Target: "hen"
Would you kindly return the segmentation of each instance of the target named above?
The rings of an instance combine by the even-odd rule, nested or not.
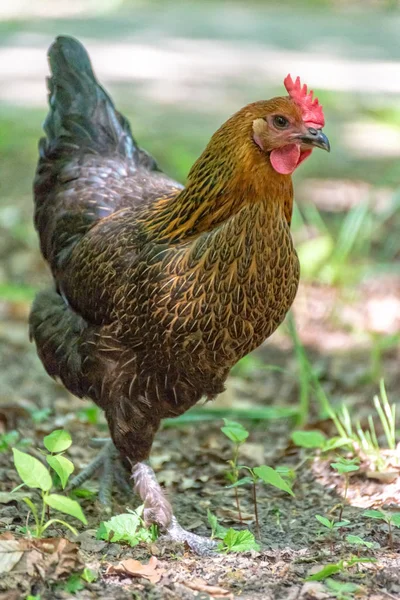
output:
[[[238,111],[220,127],[190,171],[185,188],[164,174],[151,156],[137,146],[127,122],[95,77],[85,48],[71,37],[58,37],[48,52],[52,76],[48,81],[50,110],[44,125],[46,136],[39,143],[39,160],[34,186],[36,227],[40,238],[41,250],[52,271],[55,286],[37,295],[30,316],[30,331],[45,369],[76,396],[92,398],[105,412],[113,442],[83,477],[90,475],[102,460],[110,475],[110,455],[118,453],[133,475],[134,488],[144,501],[146,520],[155,522],[174,539],[185,540],[199,553],[212,545],[180,528],[147,460],[161,419],[182,414],[203,397],[211,399],[221,392],[230,369],[240,359],[267,339],[283,320],[294,299],[299,281],[299,264],[290,233],[293,195],[291,174],[316,146],[329,151],[329,141],[321,130],[325,122],[321,106],[298,80],[284,79],[288,96],[252,103]]]

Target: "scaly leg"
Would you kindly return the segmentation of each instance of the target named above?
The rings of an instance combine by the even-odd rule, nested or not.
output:
[[[140,497],[144,505],[144,519],[147,524],[156,523],[160,528],[162,534],[171,541],[186,542],[194,552],[201,555],[210,554],[216,547],[216,542],[184,530],[173,515],[172,508],[156,478],[155,473],[146,462],[149,456],[155,434],[159,426],[160,420],[154,413],[150,415],[141,414],[131,402],[122,400],[118,403],[107,407],[106,416],[114,442],[108,442],[93,462],[76,477],[72,480],[71,485],[75,487],[81,484],[90,477],[102,466],[103,468],[101,492],[100,499],[104,502],[110,501],[113,481],[116,476],[116,465],[120,462],[116,459],[121,456],[131,465],[135,491]]]
[[[134,480],[134,490],[141,498],[144,504],[144,517],[146,524],[155,523],[159,525],[165,539],[180,542],[186,542],[193,552],[200,555],[207,555],[212,553],[216,548],[216,542],[212,540],[192,533],[182,528],[173,514],[171,505],[166,498],[162,489],[156,478],[155,474],[151,467],[144,462],[140,462],[135,465],[132,470],[132,476]]]
[[[127,494],[130,495],[132,491],[128,481],[126,469],[121,462],[119,453],[110,438],[100,440],[96,439],[92,440],[93,445],[97,446],[102,445],[103,447],[93,460],[77,475],[70,480],[68,488],[71,489],[81,487],[83,483],[90,479],[99,471],[102,471],[99,480],[99,501],[109,509],[111,508],[112,498],[112,493],[114,482]]]
[[[147,524],[156,523],[160,527],[163,539],[186,543],[197,555],[208,555],[216,548],[216,543],[212,540],[192,533],[182,528],[173,514],[171,505],[168,501],[150,466],[144,462],[139,462],[132,469],[132,477],[134,481],[134,490],[139,496],[144,504],[144,519]],[[102,468],[102,473],[100,478],[99,501],[110,509],[112,490],[114,482],[123,487],[125,492],[132,493],[132,490],[127,481],[125,468],[122,464],[117,449],[110,439],[100,440],[104,446],[92,462],[70,481],[69,488],[79,487]],[[93,440],[96,446],[99,440]]]

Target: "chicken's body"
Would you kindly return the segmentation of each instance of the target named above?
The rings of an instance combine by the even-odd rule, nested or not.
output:
[[[132,466],[147,458],[161,419],[181,414],[203,397],[212,398],[221,391],[230,369],[238,360],[262,343],[282,322],[295,297],[299,278],[299,265],[289,230],[293,195],[290,175],[277,173],[256,143],[251,157],[245,144],[232,153],[246,111],[263,114],[265,102],[256,103],[237,112],[215,135],[191,171],[185,189],[159,171],[154,160],[136,146],[127,123],[94,78],[85,50],[71,38],[58,38],[49,53],[53,74],[50,84],[50,111],[45,127],[47,138],[41,141],[39,166],[35,182],[35,222],[40,236],[42,252],[51,267],[56,287],[38,295],[31,312],[31,331],[44,366],[74,394],[89,397],[104,409],[115,446]]]

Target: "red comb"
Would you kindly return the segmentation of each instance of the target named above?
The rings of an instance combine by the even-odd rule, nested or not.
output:
[[[322,128],[325,124],[322,106],[319,103],[317,98],[313,99],[313,91],[307,92],[307,85],[302,85],[298,76],[294,83],[290,74],[285,78],[284,83],[285,87],[289,95],[296,104],[301,108],[303,115],[303,120],[309,127]]]

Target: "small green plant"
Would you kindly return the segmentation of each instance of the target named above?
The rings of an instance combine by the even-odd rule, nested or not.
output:
[[[334,550],[333,546],[336,534],[342,527],[346,527],[350,524],[350,520],[338,520],[340,521],[330,520],[327,518],[317,514],[315,516],[316,520],[320,523],[327,529],[329,533],[329,537],[331,548],[332,555]]]
[[[6,452],[9,450],[18,443],[20,436],[18,432],[19,431],[13,430],[8,432],[7,432],[0,435],[0,453]]]
[[[96,538],[105,540],[111,542],[126,543],[133,547],[141,542],[152,543],[158,538],[158,530],[157,526],[153,524],[148,528],[146,527],[142,517],[144,508],[143,504],[134,511],[128,510],[129,512],[114,516],[108,521],[101,522],[96,534]]]
[[[289,469],[283,468],[285,478],[276,470],[266,465],[257,466],[252,468],[245,465],[238,465],[238,458],[240,446],[246,441],[249,433],[241,424],[224,419],[225,426],[220,429],[234,444],[233,457],[228,462],[230,469],[227,473],[227,478],[231,483],[227,488],[234,488],[239,517],[242,522],[239,500],[237,492],[237,488],[244,485],[251,484],[254,507],[257,535],[259,538],[260,534],[257,499],[257,485],[260,481],[286,492],[293,496],[295,496],[291,488],[290,479],[294,477],[294,473]],[[239,478],[240,470],[245,470],[249,473],[246,477]]]
[[[240,446],[247,440],[249,433],[241,424],[224,418],[224,426],[220,429],[225,436],[233,442],[233,452],[232,457],[228,462],[230,469],[227,471],[226,476],[234,488],[236,504],[238,512],[239,520],[242,523],[242,518],[237,487],[236,487],[239,480],[240,467],[238,467],[238,459]]]
[[[61,591],[66,592],[70,594],[75,594],[83,590],[85,586],[83,581],[81,577],[78,573],[74,573],[69,576],[67,580],[61,583],[56,585],[55,588]]]
[[[34,408],[29,410],[32,419],[35,424],[39,424],[45,421],[50,415],[53,409],[49,408]]]
[[[385,471],[387,468],[387,457],[383,454],[377,438],[374,422],[372,415],[368,415],[368,429],[363,429],[359,421],[353,426],[353,420],[347,407],[343,405],[337,416],[341,428],[345,433],[345,437],[350,440],[350,447],[352,451],[362,459],[368,459],[377,471]],[[392,461],[397,459],[393,452],[396,447],[396,404],[390,405],[383,380],[380,380],[380,396],[374,395],[374,405],[383,429],[388,447],[392,452],[389,458]]]
[[[101,414],[100,408],[95,405],[90,405],[83,408],[78,411],[77,414],[78,419],[83,423],[88,423],[92,425],[97,425],[99,422]]]
[[[315,518],[325,527],[330,531],[334,531],[346,526],[350,524],[349,520],[338,521],[332,520],[327,519],[327,518],[320,515],[315,515]]]
[[[383,521],[387,524],[388,528],[388,544],[391,549],[393,548],[393,527],[400,528],[400,513],[391,513],[373,509],[369,509],[364,511],[362,515],[370,518]]]
[[[75,518],[86,524],[86,519],[78,502],[66,496],[51,492],[53,481],[49,470],[36,458],[13,447],[14,463],[15,467],[23,483],[17,487],[15,491],[25,485],[30,488],[39,491],[41,498],[41,507],[36,506],[30,498],[24,496],[23,500],[29,508],[35,521],[35,528],[26,530],[36,538],[41,538],[48,527],[56,523],[68,528],[73,534],[77,535],[75,528],[63,520],[56,518],[46,520],[46,512],[51,508]],[[44,444],[49,453],[44,455],[48,464],[58,476],[62,486],[64,488],[73,469],[73,464],[61,454],[72,444],[70,435],[65,430],[56,430],[44,438]]]
[[[230,552],[234,553],[245,552],[252,550],[258,551],[260,548],[256,542],[253,534],[248,530],[237,531],[230,527],[220,542],[217,549],[221,552],[227,553]]]
[[[240,479],[234,484],[227,487],[242,486],[251,483],[257,534],[258,538],[260,537],[260,533],[257,498],[257,485],[261,482],[270,485],[287,493],[294,497],[295,495],[292,490],[289,481],[287,481],[280,475],[278,471],[266,465],[263,465],[252,468],[246,466],[242,466],[239,468],[246,470],[250,475]]]
[[[28,438],[21,438],[19,432],[15,430],[10,431],[0,435],[0,453],[11,451],[13,447],[17,447],[21,449],[25,448],[31,445],[32,440]]]
[[[88,583],[92,583],[98,579],[98,572],[91,569],[87,567],[86,566],[81,574],[81,578]]]
[[[218,539],[222,539],[225,535],[227,533],[228,529],[220,525],[216,516],[209,510],[208,509],[207,514],[208,521],[211,527],[212,534],[211,535],[211,539],[217,538]]]
[[[365,540],[359,536],[357,536],[349,534],[350,535],[347,535],[345,539],[349,544],[353,544],[360,547],[365,547],[369,549],[376,547],[376,543]]]
[[[352,556],[348,558],[340,560],[336,563],[332,563],[324,566],[322,569],[306,578],[305,581],[323,581],[325,580],[333,575],[346,571],[352,567],[358,564],[365,563],[375,563],[376,559],[371,558],[367,557],[358,557]]]
[[[72,462],[62,454],[71,446],[72,442],[70,434],[64,430],[56,430],[44,437],[43,442],[46,449],[44,453],[46,460],[50,467],[55,471],[59,478],[62,489],[65,489],[67,483],[70,476],[74,470],[74,466]]]
[[[342,516],[344,507],[344,503],[347,499],[348,488],[349,484],[349,474],[359,470],[359,461],[358,456],[352,459],[348,459],[344,457],[339,456],[336,462],[331,463],[331,467],[335,470],[341,475],[344,475],[345,481],[345,486],[343,498],[343,503],[340,504],[339,522],[342,518]]]
[[[218,545],[217,549],[221,552],[227,553],[244,552],[252,550],[258,551],[260,548],[256,542],[253,534],[248,530],[236,530],[232,528],[228,529],[222,526],[218,522],[217,517],[208,510],[208,518],[212,531],[212,539],[215,538],[221,540]]]
[[[72,573],[66,580],[61,583],[58,583],[54,589],[69,593],[74,595],[81,591],[85,588],[85,583],[92,583],[98,579],[98,573],[86,567],[85,567],[82,573]]]
[[[294,444],[299,447],[306,449],[321,450],[321,452],[326,453],[339,448],[350,444],[351,440],[347,438],[343,438],[339,436],[328,438],[326,435],[319,431],[306,431],[299,430],[292,432],[291,437]],[[306,458],[313,458],[315,454],[312,454]]]
[[[336,580],[331,578],[327,578],[324,582],[329,590],[330,595],[334,596],[338,600],[353,600],[355,593],[361,592],[361,586],[358,585],[351,582],[344,582]]]

